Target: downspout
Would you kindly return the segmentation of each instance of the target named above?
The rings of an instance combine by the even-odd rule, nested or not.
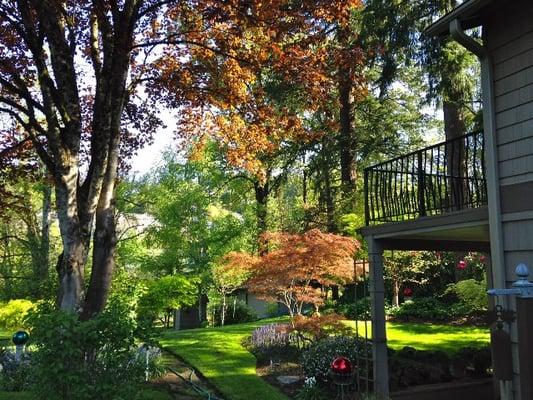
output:
[[[459,20],[452,20],[449,27],[451,35],[456,41],[479,58],[481,66],[481,81],[483,101],[483,120],[485,147],[485,159],[487,164],[485,171],[487,186],[491,255],[493,266],[493,277],[495,288],[505,288],[506,284],[501,209],[499,178],[499,168],[498,151],[496,137],[493,86],[493,71],[490,57],[484,46],[466,34],[462,29]]]
[[[479,58],[481,66],[481,82],[483,102],[483,121],[485,148],[485,157],[486,163],[485,174],[487,186],[489,225],[492,266],[491,270],[494,288],[506,288],[505,260],[504,255],[499,176],[499,163],[496,133],[493,80],[493,68],[489,53],[483,45],[465,33],[458,19],[450,21],[449,30],[453,39]],[[502,400],[513,400],[513,392],[508,382],[500,384]],[[510,304],[507,297],[503,296],[499,300],[504,309],[509,309]]]

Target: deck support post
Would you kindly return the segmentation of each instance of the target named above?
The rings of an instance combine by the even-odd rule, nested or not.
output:
[[[388,399],[389,393],[388,361],[385,316],[385,300],[383,256],[383,248],[379,242],[371,236],[367,238],[368,242],[369,260],[370,265],[369,278],[370,292],[372,311],[372,343],[374,394]]]

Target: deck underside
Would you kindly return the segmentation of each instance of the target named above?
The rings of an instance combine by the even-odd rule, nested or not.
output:
[[[468,209],[436,216],[422,217],[412,221],[398,222],[365,227],[359,231],[366,237],[371,237],[379,242],[384,249],[395,250],[429,250],[452,251],[469,251],[490,252],[490,242],[488,212],[486,206],[474,209]]]

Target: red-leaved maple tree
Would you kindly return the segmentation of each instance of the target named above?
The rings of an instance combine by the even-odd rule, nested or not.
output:
[[[246,284],[248,290],[265,300],[278,302],[286,306],[292,319],[297,315],[301,315],[304,305],[309,304],[317,307],[324,303],[324,295],[319,286],[327,286],[344,283],[353,280],[354,256],[360,246],[357,240],[352,238],[333,234],[323,233],[317,229],[313,229],[302,234],[280,233],[267,233],[263,237],[271,248],[269,252],[249,263],[251,277]]]

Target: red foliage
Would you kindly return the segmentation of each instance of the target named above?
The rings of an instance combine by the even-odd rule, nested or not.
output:
[[[354,256],[359,247],[359,243],[355,239],[333,234],[322,233],[316,228],[303,234],[277,233],[268,233],[263,236],[271,248],[269,252],[259,258],[251,267],[252,276],[247,283],[249,290],[264,299],[271,301],[280,301],[288,307],[292,315],[301,314],[304,303],[318,306],[323,303],[323,294],[319,286],[328,286],[353,280]]]
[[[303,338],[313,341],[319,340],[331,334],[338,334],[347,335],[351,333],[351,329],[343,323],[344,317],[337,314],[328,314],[324,315],[314,314],[313,316],[307,317],[299,315],[295,316],[292,322],[292,331],[296,331]]]

